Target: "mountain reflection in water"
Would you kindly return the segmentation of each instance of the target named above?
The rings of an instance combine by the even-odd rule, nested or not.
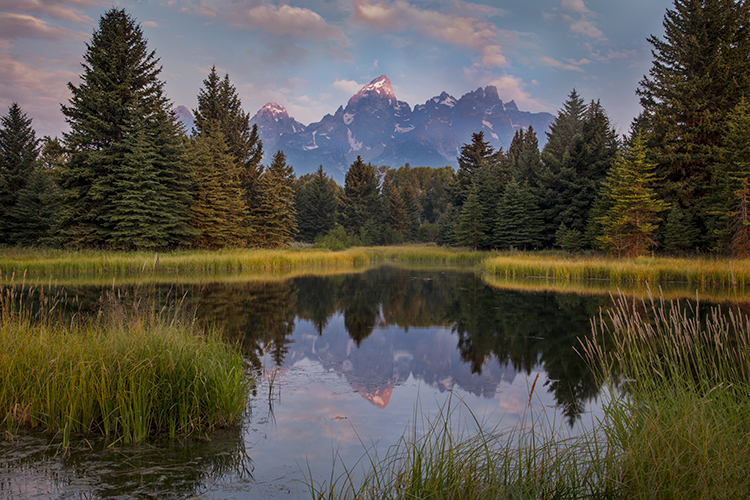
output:
[[[493,398],[501,380],[512,381],[517,373],[529,373],[541,364],[547,373],[551,392],[571,424],[598,390],[592,372],[574,350],[581,338],[590,335],[590,320],[609,299],[571,294],[521,292],[493,289],[474,273],[451,270],[408,270],[388,265],[360,273],[322,277],[301,277],[279,282],[205,285],[192,295],[200,320],[222,325],[228,339],[239,344],[254,364],[259,365],[261,357],[268,354],[280,368],[305,358],[320,362],[340,372],[354,389],[380,408],[388,404],[392,388],[411,376],[447,390],[457,385],[466,392]],[[316,335],[294,331],[299,322],[310,323]],[[340,324],[343,317],[343,328],[328,328]]]

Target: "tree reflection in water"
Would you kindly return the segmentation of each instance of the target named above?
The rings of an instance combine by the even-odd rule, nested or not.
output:
[[[199,318],[210,323],[222,323],[228,339],[239,344],[255,364],[268,351],[280,367],[292,349],[296,357],[314,354],[315,358],[338,364],[348,377],[364,387],[375,388],[386,381],[395,384],[413,375],[433,383],[457,383],[467,391],[492,396],[496,388],[457,373],[467,368],[455,366],[446,351],[457,347],[431,342],[428,329],[437,327],[451,330],[456,336],[461,360],[469,366],[471,374],[481,375],[485,370],[510,369],[527,374],[542,364],[548,375],[550,388],[571,424],[590,399],[596,397],[598,389],[592,373],[573,348],[578,345],[578,339],[590,335],[590,321],[607,302],[606,298],[546,292],[538,293],[500,290],[490,287],[473,273],[447,270],[412,270],[385,266],[360,273],[327,277],[303,277],[277,282],[204,286],[194,294]],[[305,353],[305,346],[291,347],[295,321],[310,321],[321,338],[314,353]],[[342,315],[347,338],[326,329],[333,316]],[[403,331],[373,338],[373,331],[387,331],[394,326]],[[420,329],[419,334],[409,329]]]

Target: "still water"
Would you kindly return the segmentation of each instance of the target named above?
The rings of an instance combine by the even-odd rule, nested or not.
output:
[[[69,450],[62,450],[56,436],[31,432],[0,441],[0,499],[167,498],[240,499],[310,498],[308,482],[324,485],[347,469],[361,475],[365,451],[381,456],[415,425],[447,403],[459,408],[454,418],[465,422],[469,410],[488,428],[505,428],[529,422],[529,411],[543,415],[546,424],[573,434],[593,423],[599,407],[598,392],[592,373],[574,350],[580,339],[590,335],[590,319],[610,303],[608,296],[503,290],[491,286],[467,269],[381,267],[357,273],[265,280],[212,282],[211,277],[193,284],[130,286],[117,290],[122,300],[145,296],[166,302],[175,297],[194,307],[199,321],[222,326],[228,341],[240,345],[258,379],[242,426],[199,438],[135,446],[113,446],[91,437],[79,436]],[[103,289],[89,286],[68,286],[61,305],[83,315],[97,309]]]

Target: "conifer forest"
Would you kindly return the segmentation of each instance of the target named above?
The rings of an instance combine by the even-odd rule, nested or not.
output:
[[[373,165],[358,159],[350,165],[341,187],[320,166],[316,172],[297,178],[283,151],[266,151],[229,75],[212,68],[197,91],[194,129],[185,131],[164,91],[160,61],[134,17],[115,7],[103,14],[86,48],[80,81],[67,83],[72,97],[60,107],[70,129],[59,138],[37,137],[30,117],[14,102],[0,118],[0,245],[137,250],[150,249],[250,247],[278,248],[300,242],[328,248],[425,242],[476,249],[560,249],[571,252],[604,252],[616,256],[710,254],[750,256],[750,13],[745,3],[725,0],[676,0],[664,17],[665,36],[648,38],[654,61],[635,89],[642,109],[625,136],[619,136],[598,99],[571,90],[542,142],[534,128],[518,129],[508,149],[495,150],[479,131],[461,149],[457,167]]]

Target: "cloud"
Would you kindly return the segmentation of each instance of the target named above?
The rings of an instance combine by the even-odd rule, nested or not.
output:
[[[229,3],[218,0],[202,0],[198,5],[189,2],[180,10],[194,13],[205,17],[218,18],[237,28],[250,31],[261,31],[277,37],[285,37],[297,40],[301,39],[305,40],[322,41],[337,39],[343,40],[343,35],[340,29],[327,23],[319,14],[310,9],[285,5],[280,6],[263,4],[259,5],[255,1],[247,0],[241,0]]]
[[[333,82],[333,87],[347,94],[353,95],[357,93],[364,85],[357,82],[353,80],[337,80]]]
[[[573,71],[583,71],[579,66],[574,63],[569,62],[568,64],[558,61],[548,56],[541,56],[537,58],[537,61],[547,66],[550,66],[555,68]],[[580,62],[577,64],[584,64],[586,63]],[[582,61],[587,61],[586,59],[582,59]]]
[[[157,28],[159,27],[158,23],[157,23],[153,21],[146,21],[142,23],[142,25],[151,28]]]
[[[589,13],[590,11],[584,4],[583,0],[562,0],[561,6],[562,10],[569,12],[585,13]]]
[[[488,82],[488,85],[493,85],[497,88],[499,97],[505,102],[512,100],[516,103],[519,108],[533,112],[548,111],[554,110],[553,107],[537,99],[532,98],[530,94],[524,90],[525,85],[522,79],[514,76],[506,74],[497,78],[495,78]]]
[[[13,40],[21,38],[56,40],[70,36],[77,36],[70,30],[57,26],[52,26],[41,20],[29,15],[4,12],[0,14],[0,39],[9,40]]]
[[[61,129],[67,128],[60,110],[60,103],[66,103],[70,96],[69,90],[65,84],[70,81],[78,82],[78,75],[71,70],[58,70],[50,69],[54,62],[37,57],[29,62],[5,52],[0,52],[0,99],[0,103],[5,110],[13,102],[17,102],[28,115],[34,120],[33,125],[38,135],[57,135]]]
[[[56,19],[64,19],[78,23],[90,24],[94,22],[89,16],[83,13],[82,9],[95,6],[104,6],[108,3],[103,0],[0,0],[0,10],[7,12],[20,12],[29,13],[46,16]]]
[[[357,24],[377,31],[396,32],[416,32],[433,40],[458,47],[467,48],[477,52],[481,65],[488,67],[503,67],[507,65],[502,46],[498,43],[498,31],[494,25],[476,18],[424,9],[411,5],[403,0],[397,0],[393,2],[373,2],[369,0],[354,0],[354,9],[351,19]]]
[[[555,8],[552,13],[546,12],[542,12],[542,17],[546,22],[563,24],[568,25],[571,32],[597,40],[607,40],[603,33],[592,19],[596,15],[588,9],[582,0],[561,0],[561,8]]]

